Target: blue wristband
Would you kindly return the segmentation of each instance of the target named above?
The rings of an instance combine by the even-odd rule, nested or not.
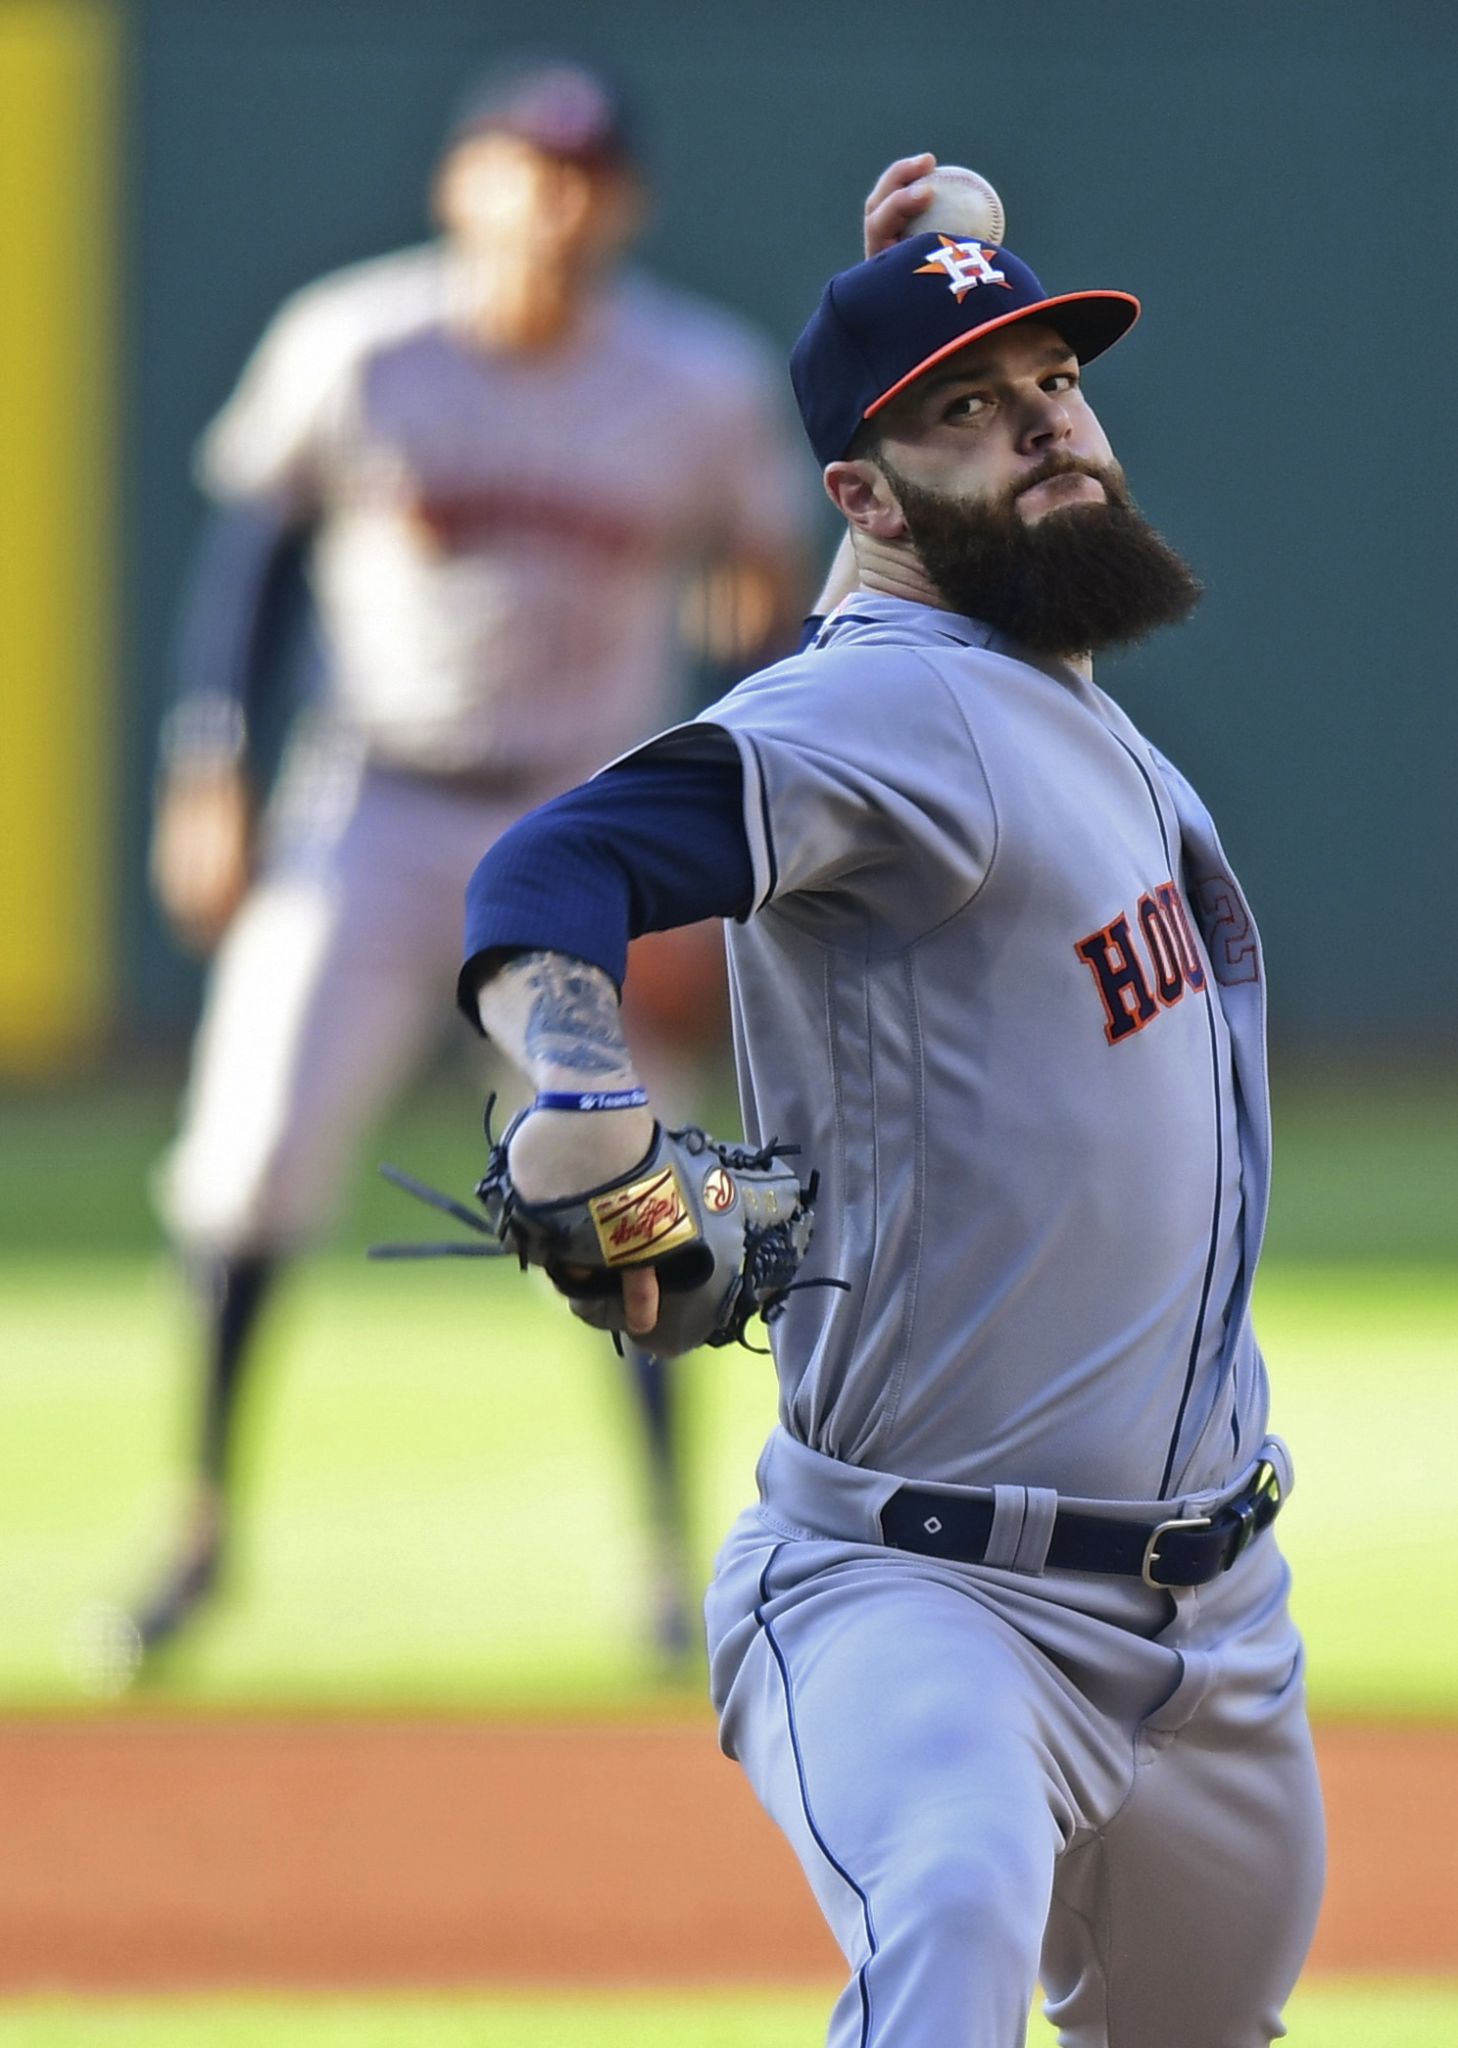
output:
[[[566,1111],[610,1111],[647,1107],[649,1100],[647,1091],[640,1086],[612,1091],[568,1092],[545,1091],[537,1094],[533,1105],[535,1109]]]

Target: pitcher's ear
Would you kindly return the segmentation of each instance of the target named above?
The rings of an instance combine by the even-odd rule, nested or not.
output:
[[[897,540],[907,536],[905,519],[890,483],[872,458],[832,462],[823,472],[823,482],[827,493],[852,530],[883,540]]]

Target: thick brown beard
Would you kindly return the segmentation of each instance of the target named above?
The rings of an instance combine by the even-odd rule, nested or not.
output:
[[[903,477],[881,454],[876,458],[894,489],[922,567],[942,598],[955,612],[978,619],[1034,652],[1064,657],[1135,643],[1159,628],[1188,618],[1203,590],[1188,565],[1137,511],[1119,466],[1054,455],[995,499],[977,503],[929,490]],[[1083,473],[1099,480],[1107,501],[1055,508],[1029,524],[1017,509],[1017,496],[1037,483],[1062,473]]]

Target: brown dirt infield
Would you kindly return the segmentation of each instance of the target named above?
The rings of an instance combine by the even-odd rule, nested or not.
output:
[[[702,1721],[636,1726],[153,1719],[129,1714],[97,1721],[0,1723],[0,1992],[206,1989],[247,1985],[331,1988],[467,1984],[766,1982],[834,1979],[839,1962],[791,1856]],[[1458,1971],[1458,1728],[1332,1726],[1319,1733],[1332,1836],[1332,1881],[1313,1965],[1352,1971]]]

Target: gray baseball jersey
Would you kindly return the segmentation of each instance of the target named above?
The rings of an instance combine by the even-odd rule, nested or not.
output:
[[[759,336],[734,316],[636,272],[601,291],[572,337],[545,357],[485,353],[461,338],[468,279],[444,245],[376,259],[309,285],[278,314],[199,450],[199,482],[219,501],[265,500],[314,528],[312,572],[327,646],[330,709],[376,761],[426,772],[489,767],[540,789],[563,787],[673,715],[678,678],[676,626],[684,570],[696,560],[803,544],[809,475],[784,427],[783,372]]]
[[[706,1609],[721,1738],[795,1848],[850,1967],[827,2036],[832,2048],[1005,2048],[1021,2038],[1036,1979],[1069,2048],[1258,2048],[1271,2040],[1312,1933],[1322,1883],[1322,1823],[1283,1557],[1265,1533],[1213,1584],[1176,1591],[1049,1562],[1055,1514],[1137,1521],[1215,1514],[1268,1460],[1288,1487],[1286,1449],[1265,1435],[1266,1385],[1247,1310],[1268,1187],[1262,977],[1255,931],[1202,804],[1106,696],[1070,666],[1031,660],[971,621],[911,603],[857,593],[827,623],[814,649],[750,680],[660,747],[738,747],[757,902],[730,938],[742,1091],[754,1135],[796,1140],[823,1177],[811,1271],[851,1283],[796,1295],[773,1331],[783,1410],[759,1469],[760,1495],[724,1543]],[[977,1563],[895,1547],[881,1516],[907,1479],[932,1484],[947,1516],[982,1489],[993,1531]]]
[[[830,619],[812,650],[749,679],[701,717],[732,734],[741,754],[758,902],[730,939],[742,1088],[753,1133],[794,1136],[824,1180],[814,1271],[850,1277],[853,1291],[798,1295],[774,1333],[786,1428],[813,1450],[908,1477],[980,1485],[1010,1480],[1089,1497],[1140,1499],[1222,1484],[1262,1441],[1266,1381],[1246,1307],[1266,1198],[1266,1119],[1257,936],[1202,805],[1105,694],[1067,665],[1030,663],[975,623],[913,603],[858,594]]]

